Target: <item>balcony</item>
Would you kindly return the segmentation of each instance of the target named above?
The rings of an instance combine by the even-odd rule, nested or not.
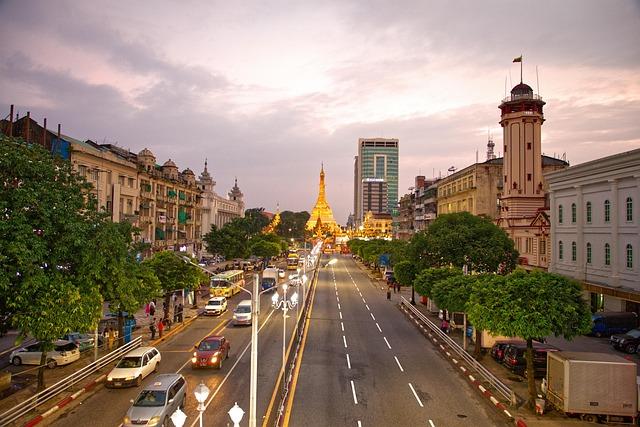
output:
[[[136,223],[139,219],[139,215],[135,214],[130,214],[120,213],[120,215],[119,217],[121,222],[126,222],[124,221],[134,224],[132,223]]]

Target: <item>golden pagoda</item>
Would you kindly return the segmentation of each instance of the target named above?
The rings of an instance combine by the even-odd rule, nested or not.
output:
[[[277,228],[281,221],[279,209],[279,203],[276,210],[276,214],[268,225],[262,229],[262,234],[266,234],[275,233]]]
[[[319,192],[317,200],[305,228],[310,231],[315,231],[317,235],[328,233],[336,234],[341,232],[341,228],[334,219],[332,211],[325,198],[325,175],[322,164],[320,175]]]

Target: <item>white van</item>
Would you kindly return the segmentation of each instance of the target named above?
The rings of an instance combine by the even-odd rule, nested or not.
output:
[[[242,300],[235,309],[233,313],[233,325],[251,325],[252,321],[252,300]]]

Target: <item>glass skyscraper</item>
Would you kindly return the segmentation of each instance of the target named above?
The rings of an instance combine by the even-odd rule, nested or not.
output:
[[[356,225],[362,224],[363,218],[366,213],[366,208],[363,203],[364,200],[371,199],[371,195],[365,195],[368,186],[363,185],[363,181],[372,179],[383,180],[386,184],[386,193],[387,204],[385,212],[373,212],[380,213],[394,214],[397,208],[398,194],[398,154],[398,139],[372,138],[359,138],[358,143],[358,155],[355,159],[354,176],[354,208]]]

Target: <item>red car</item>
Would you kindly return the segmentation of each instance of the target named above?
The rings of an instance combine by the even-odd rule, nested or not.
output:
[[[193,368],[217,367],[219,370],[223,364],[223,360],[229,358],[230,345],[228,340],[223,336],[210,336],[203,339],[195,348],[196,349],[191,360]]]

